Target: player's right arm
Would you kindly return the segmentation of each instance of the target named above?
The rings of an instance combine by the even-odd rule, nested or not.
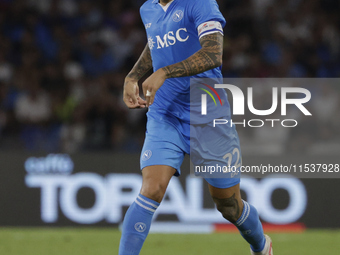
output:
[[[125,79],[124,86],[123,99],[125,103],[130,109],[141,108],[146,108],[146,101],[142,99],[139,95],[139,89],[138,82],[152,67],[152,62],[150,50],[147,44],[141,55],[136,63]]]

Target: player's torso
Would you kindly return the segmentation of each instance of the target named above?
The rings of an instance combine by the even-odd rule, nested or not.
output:
[[[196,27],[190,16],[190,6],[194,2],[191,0],[174,0],[165,11],[157,0],[153,1],[147,1],[141,9],[141,15],[146,31],[148,43],[150,49],[154,71],[166,66],[180,62],[191,56],[201,48],[199,41]],[[153,105],[150,107],[149,114],[156,111],[156,114],[167,114],[182,119],[188,120],[190,108],[190,92],[189,94],[190,80],[189,76],[188,77],[175,78],[167,79],[161,88],[157,92]]]
[[[141,16],[146,29],[147,37],[152,59],[154,71],[166,66],[180,62],[188,58],[201,49],[197,28],[194,21],[192,10],[196,0],[175,0],[171,3],[166,11],[161,7],[157,0],[152,1],[150,0],[145,3],[141,9]],[[164,119],[167,115],[170,118],[175,117],[185,122],[190,122],[190,99],[190,77],[175,78],[167,79],[160,89],[157,91],[153,105],[149,109],[149,114]],[[216,68],[194,76],[196,77],[221,77],[220,69]]]
[[[197,30],[190,14],[190,5],[193,1],[183,0],[173,0],[165,12],[157,0],[154,1],[150,1],[141,12],[142,17],[146,30],[149,48],[150,48],[154,69],[155,71],[165,66],[179,62],[189,57],[201,48],[198,38]]]

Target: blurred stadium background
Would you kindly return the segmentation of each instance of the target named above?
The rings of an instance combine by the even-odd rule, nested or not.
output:
[[[125,76],[138,58],[146,43],[144,28],[139,16],[139,9],[144,0],[0,0],[0,232],[0,254],[116,254],[119,237],[118,227],[128,205],[134,200],[141,182],[139,170],[139,153],[143,142],[145,129],[145,110],[128,111],[122,102],[122,87]],[[228,23],[225,29],[223,76],[227,78],[264,78],[268,77],[287,78],[340,78],[340,2],[336,0],[217,0]],[[245,179],[242,193],[258,207],[267,231],[278,232],[272,236],[279,249],[275,254],[338,254],[340,247],[338,241],[340,224],[339,179],[306,179],[284,178],[264,180]],[[273,158],[285,164],[301,158],[306,164],[316,160],[340,163],[340,85],[305,86],[313,93],[309,106],[313,114],[313,119],[296,116],[300,125],[295,129],[238,128],[245,162],[249,165]],[[213,232],[235,232],[215,214],[203,180],[188,178],[189,170],[181,178],[172,181],[170,190],[156,217],[153,232],[187,232],[192,234],[180,235],[152,235],[144,254],[168,254],[174,248],[176,254],[209,254],[209,244],[214,243],[217,253],[248,254],[247,246],[228,248],[234,243],[243,243],[236,234],[227,234],[223,245],[224,236]],[[271,90],[260,84],[256,89],[255,100],[259,109],[271,103]],[[56,229],[60,227],[112,227],[112,229]],[[176,248],[170,240],[177,240],[180,244]],[[41,230],[20,227],[46,227]],[[318,230],[332,227],[332,231]],[[183,168],[189,168],[187,159]],[[207,233],[197,237],[194,233]]]

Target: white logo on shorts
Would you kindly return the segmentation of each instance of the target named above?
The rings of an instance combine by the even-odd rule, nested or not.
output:
[[[152,151],[150,150],[148,150],[144,152],[142,156],[142,160],[145,161],[151,158],[152,154]]]
[[[146,229],[146,224],[141,222],[139,222],[135,224],[134,227],[136,231],[140,232],[144,232]]]

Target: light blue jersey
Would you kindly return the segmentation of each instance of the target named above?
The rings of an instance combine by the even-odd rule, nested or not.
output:
[[[210,33],[214,33],[219,32],[223,34],[223,28],[226,22],[220,11],[218,6],[215,0],[174,0],[165,7],[161,6],[157,0],[149,0],[144,3],[140,10],[141,16],[146,29],[148,44],[150,49],[154,71],[166,66],[180,62],[186,59],[201,49],[199,38]],[[157,92],[152,106],[150,107],[148,115],[152,115],[155,118],[163,118],[165,116],[175,117],[185,122],[190,123],[190,78],[197,77],[214,77],[222,77],[221,71],[221,67],[219,67],[191,77],[184,77],[167,79]],[[218,91],[223,101],[227,102],[226,94],[223,89]],[[216,115],[211,112],[210,116]],[[184,133],[189,130],[183,130]]]
[[[141,168],[153,165],[168,165],[178,170],[175,175],[180,175],[180,168],[185,154],[190,154],[194,164],[215,164],[226,165],[230,164],[223,157],[227,154],[232,154],[235,150],[240,151],[237,133],[234,127],[226,130],[221,127],[213,128],[209,123],[216,118],[230,119],[230,108],[226,93],[223,89],[217,89],[213,91],[218,97],[221,106],[216,108],[213,101],[208,102],[209,114],[203,118],[201,114],[201,101],[202,87],[209,90],[222,76],[220,67],[193,76],[167,79],[157,92],[153,103],[149,108],[147,115],[148,119],[146,136],[140,160]],[[166,66],[180,62],[188,58],[201,49],[200,38],[206,35],[214,33],[222,33],[226,22],[219,10],[216,0],[174,0],[164,7],[159,4],[158,0],[147,0],[140,10],[141,16],[145,26],[153,64],[154,71]],[[204,176],[207,181],[212,185],[219,188],[225,188],[233,186],[240,182],[238,175],[231,178],[211,178]],[[212,83],[205,85],[199,84],[199,79],[190,78],[212,78]],[[205,136],[203,144],[199,138]],[[192,141],[194,150],[189,147]],[[237,159],[232,159],[231,164],[235,163]],[[197,79],[198,84],[194,84]]]

